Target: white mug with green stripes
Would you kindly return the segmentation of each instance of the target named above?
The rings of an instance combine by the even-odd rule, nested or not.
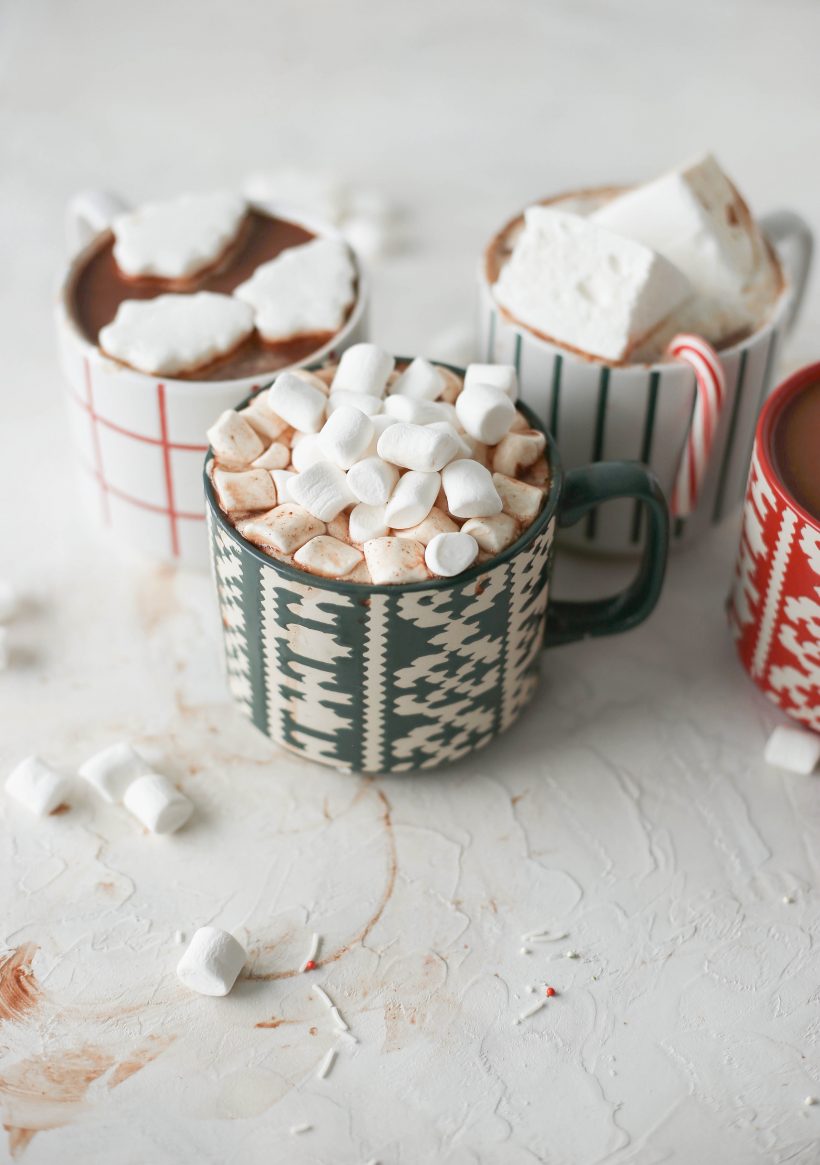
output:
[[[674,359],[652,364],[610,365],[551,343],[510,318],[493,298],[486,254],[479,272],[478,360],[516,365],[523,399],[559,440],[564,463],[569,468],[604,460],[636,460],[650,466],[668,497],[672,498],[681,460],[691,432],[697,396],[695,375],[691,365]],[[736,509],[743,499],[757,417],[773,384],[781,341],[790,328],[802,300],[811,259],[813,237],[807,224],[794,212],[782,211],[763,217],[761,225],[781,261],[786,285],[765,324],[750,336],[718,353],[724,376],[725,395],[696,505],[686,517],[673,518],[672,545],[687,543]],[[641,508],[630,501],[611,501],[563,534],[562,541],[590,551],[615,554],[635,552],[644,539]],[[577,195],[600,199],[604,192],[597,190]]]

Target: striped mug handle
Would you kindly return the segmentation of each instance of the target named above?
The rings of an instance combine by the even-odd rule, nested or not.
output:
[[[645,620],[653,610],[661,593],[667,562],[669,542],[669,510],[661,487],[651,470],[637,462],[612,461],[596,463],[569,471],[564,480],[559,503],[558,523],[563,527],[574,525],[587,513],[607,500],[630,497],[644,503],[648,514],[647,535],[637,576],[624,591],[605,599],[586,601],[551,601],[548,606],[544,645],[548,647],[588,637],[614,634],[631,629]]]
[[[696,335],[678,334],[669,345],[667,351],[670,356],[688,364],[693,370],[696,386],[695,400],[671,498],[671,513],[676,518],[684,518],[693,512],[707,471],[721,413],[726,400],[725,376],[719,356],[709,343]]]

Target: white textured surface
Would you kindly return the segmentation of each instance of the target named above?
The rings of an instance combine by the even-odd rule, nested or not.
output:
[[[494,225],[536,194],[577,184],[642,177],[711,146],[761,210],[787,202],[818,220],[820,168],[813,150],[820,85],[814,59],[820,12],[803,3],[690,5],[684,18],[663,4],[428,4],[403,12],[379,4],[199,4],[199,29],[181,3],[146,3],[129,13],[98,1],[66,5],[35,0],[3,10],[0,199],[4,220],[0,324],[5,380],[1,577],[13,577],[29,600],[11,630],[13,667],[2,676],[1,768],[36,749],[49,760],[73,765],[111,741],[132,737],[198,806],[189,826],[173,838],[146,838],[123,811],[79,790],[68,813],[40,822],[3,799],[0,853],[3,941],[36,946],[29,1007],[15,1007],[8,965],[0,998],[0,1120],[13,1129],[7,1140],[24,1164],[87,1163],[421,1162],[658,1165],[662,1162],[816,1162],[820,1133],[818,1050],[818,809],[816,780],[768,770],[761,751],[778,715],[742,677],[722,613],[737,529],[732,519],[700,551],[675,560],[657,617],[630,636],[551,651],[538,701],[509,739],[440,777],[366,782],[306,766],[277,752],[224,706],[209,581],[116,562],[95,532],[75,522],[62,483],[69,470],[46,309],[61,238],[61,207],[77,187],[110,184],[135,199],[227,185],[249,171],[289,160],[336,169],[413,207],[412,245],[376,273],[376,338],[398,351],[414,351],[470,314],[475,250]],[[234,931],[249,948],[253,972],[224,1001],[194,998],[175,981],[180,939],[209,922]],[[557,589],[615,586],[624,572],[564,561]],[[815,356],[816,291],[788,357],[791,364]],[[309,984],[323,982],[360,1043],[346,1042]],[[569,938],[519,955],[522,931],[555,925]],[[540,978],[561,994],[517,1027]],[[295,976],[315,930],[323,939],[316,976]],[[47,479],[31,469],[31,440],[51,467]],[[338,1040],[339,1056],[325,1081],[315,1073]]]

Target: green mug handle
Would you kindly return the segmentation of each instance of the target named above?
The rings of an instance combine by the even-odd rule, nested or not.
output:
[[[637,626],[649,616],[658,601],[665,574],[669,543],[669,513],[666,500],[655,476],[648,468],[638,462],[612,461],[596,463],[570,471],[566,475],[559,505],[558,522],[560,526],[572,526],[589,511],[605,501],[617,498],[632,498],[644,503],[648,519],[647,536],[640,565],[635,578],[625,590],[611,597],[589,601],[553,601],[548,606],[544,646],[548,647],[592,636],[616,634]]]

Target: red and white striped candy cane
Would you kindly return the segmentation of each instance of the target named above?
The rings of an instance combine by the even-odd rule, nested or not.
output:
[[[671,501],[671,509],[674,516],[685,517],[695,509],[700,489],[707,470],[720,415],[726,397],[724,373],[718,354],[710,344],[696,335],[679,334],[671,342],[667,350],[670,356],[688,363],[693,369],[696,380],[696,398],[687,438],[682,453]]]

